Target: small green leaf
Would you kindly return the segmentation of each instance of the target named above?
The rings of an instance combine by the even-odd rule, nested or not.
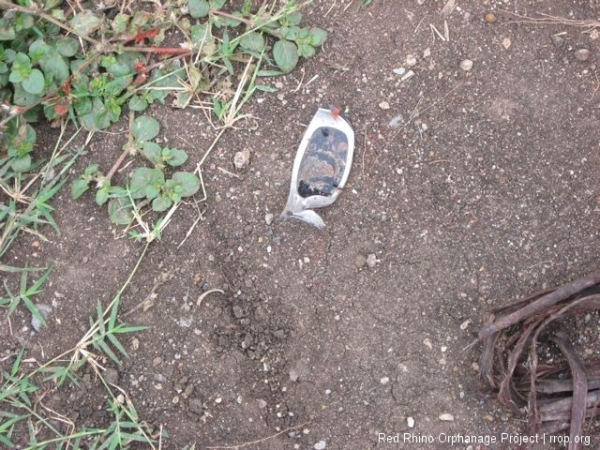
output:
[[[44,72],[47,82],[55,82],[56,84],[60,84],[67,80],[70,74],[69,67],[64,58],[55,50],[51,50],[48,55],[40,60],[40,65]]]
[[[14,86],[14,92],[13,101],[15,105],[22,106],[26,106],[35,104],[41,100],[41,95],[37,94],[32,94],[26,91],[23,87],[21,83],[15,83]]]
[[[95,15],[89,10],[85,10],[84,12],[76,14],[69,22],[72,28],[79,34],[87,36],[91,34],[95,31],[100,27],[102,23],[102,19]]]
[[[14,159],[11,164],[12,169],[16,172],[23,172],[29,170],[31,167],[31,161],[32,163],[31,156],[28,154],[24,156],[19,158]]]
[[[160,185],[156,184],[151,184],[153,185],[148,185],[145,190],[145,197],[148,199],[153,199],[159,196],[160,192]]]
[[[167,159],[165,159],[167,164],[173,167],[181,166],[187,161],[188,157],[187,153],[183,150],[173,148],[175,149],[169,149],[170,151]]]
[[[166,210],[172,205],[172,201],[168,198],[163,196],[157,196],[152,202],[152,209],[156,212],[162,212]]]
[[[207,16],[210,10],[210,6],[207,0],[188,0],[188,6],[190,14],[193,18],[202,18]]]
[[[59,53],[63,56],[68,57],[73,57],[79,50],[79,44],[77,40],[70,37],[66,37],[61,39],[56,42],[56,48]]]
[[[278,89],[272,86],[265,85],[261,84],[257,84],[256,87],[257,90],[269,93],[273,93],[278,92]]]
[[[87,180],[81,179],[77,179],[72,183],[71,188],[71,195],[72,199],[76,199],[82,196],[89,188],[89,183]]]
[[[203,47],[207,44],[214,42],[212,35],[210,23],[203,23],[192,26],[190,31],[190,35],[192,43],[196,49]]]
[[[9,79],[10,82],[15,83],[21,82],[28,78],[32,70],[30,58],[26,54],[22,53],[18,53],[15,57],[12,65],[11,72]]]
[[[285,41],[279,40],[281,41],[276,42],[273,48],[273,53],[275,61],[277,65],[284,73],[288,73],[292,71],[296,66],[299,58],[298,53],[297,47],[293,42]]]
[[[126,14],[117,14],[111,23],[112,28],[116,35],[117,34],[121,34],[125,32],[127,28],[127,25],[130,19],[130,16]]]
[[[110,188],[107,188],[103,187],[96,192],[96,198],[95,196],[96,203],[100,206],[104,204],[108,201],[109,197]]]
[[[183,109],[187,107],[192,99],[193,97],[193,93],[184,91],[180,91],[175,94],[175,99],[173,103],[174,107]]]
[[[233,17],[217,16],[213,18],[212,22],[215,26],[219,28],[228,27],[236,27],[241,24],[241,21],[234,18],[237,17],[244,18],[240,12],[235,12],[231,14]]]
[[[140,116],[136,118],[131,128],[131,132],[137,141],[149,141],[153,139],[159,134],[160,126],[157,120],[151,117],[145,116]]]
[[[117,225],[128,225],[133,219],[132,207],[131,200],[127,197],[112,198],[108,203],[108,210],[110,219]]]
[[[92,176],[98,174],[99,172],[99,165],[95,163],[91,164],[89,164],[84,171],[84,175]]]
[[[34,20],[32,16],[28,14],[24,13],[18,12],[15,19],[15,27],[17,32],[24,30],[26,30],[32,27],[34,23]]]
[[[63,2],[63,0],[46,0],[44,3],[44,10],[48,11],[61,5]]]
[[[264,38],[262,34],[257,32],[251,32],[243,37],[240,41],[241,47],[247,50],[252,51],[259,53],[262,52],[265,47],[265,42]]]
[[[99,97],[93,97],[92,109],[89,113],[85,115],[80,117],[80,119],[85,128],[91,131],[95,131],[108,128],[110,126],[111,122],[109,113],[106,107],[102,101]]]
[[[281,25],[286,26],[292,26],[299,25],[302,19],[302,14],[298,11],[292,11],[284,16],[280,21]]]
[[[159,188],[164,185],[165,181],[163,172],[161,170],[143,167],[135,169],[132,176],[130,186],[131,196],[135,199],[147,197],[152,198],[156,197]]]
[[[44,76],[39,69],[33,69],[28,78],[24,79],[22,83],[23,88],[29,93],[35,95],[41,94],[44,89],[44,82],[45,84]]]
[[[283,74],[281,71],[275,70],[259,70],[257,74],[258,77],[268,77],[279,76]]]
[[[15,39],[16,35],[15,29],[12,25],[11,21],[4,19],[0,18],[0,41],[11,41]]]
[[[151,162],[156,165],[161,162],[161,146],[153,142],[144,142],[142,145],[142,154]]]
[[[173,175],[172,180],[182,188],[181,193],[181,197],[188,197],[194,195],[200,188],[200,181],[198,177],[192,173],[186,172],[177,172]]]
[[[304,44],[300,44],[298,47],[298,55],[305,58],[309,58],[315,55],[316,52],[314,48],[310,45]]]
[[[291,41],[296,40],[300,32],[300,28],[296,26],[291,26],[293,27],[285,28],[287,27],[282,27],[281,32],[282,34],[286,39]]]
[[[129,101],[128,105],[131,110],[139,112],[143,111],[149,107],[148,103],[142,96],[134,95]]]
[[[320,46],[326,41],[327,37],[327,33],[325,30],[318,28],[312,28],[309,33],[310,35],[311,40],[311,44],[313,47]]]

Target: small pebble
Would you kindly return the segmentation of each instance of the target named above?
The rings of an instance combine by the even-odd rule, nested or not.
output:
[[[439,419],[443,421],[454,421],[454,417],[452,414],[446,413],[444,413],[439,415]]]
[[[556,48],[560,48],[564,43],[564,37],[559,33],[560,34],[556,34],[552,35],[551,39],[553,43],[553,44]]]
[[[275,216],[271,213],[267,213],[266,215],[265,213],[265,221],[267,225],[271,225],[273,221],[274,217]]]
[[[398,68],[393,69],[393,73],[397,75],[404,75],[406,73],[406,69],[402,67]]]
[[[473,61],[469,60],[470,59],[466,59],[462,61],[461,60],[460,67],[461,69],[466,72],[471,70],[473,66]]]
[[[358,256],[357,254],[354,260],[354,264],[357,270],[358,269],[362,269],[366,263],[367,259],[364,255],[359,254]]]
[[[108,368],[107,368],[103,374],[106,381],[114,385],[117,385],[119,381],[120,375],[119,377],[119,373],[116,369]]]
[[[289,375],[290,381],[295,382],[299,379],[299,375],[297,371],[293,369],[291,371],[290,369]]]
[[[415,73],[415,72],[411,70],[410,69],[407,73],[402,76],[400,81],[402,82],[407,80],[416,74]]]
[[[369,268],[373,268],[376,266],[377,260],[376,255],[374,254],[369,254],[366,260],[367,265]]]
[[[383,101],[379,104],[379,107],[383,110],[389,110],[390,108],[389,102]]]
[[[154,358],[152,363],[155,367],[161,364],[163,360],[161,359],[163,358],[159,357],[160,356]]]
[[[324,450],[326,447],[326,442],[323,440],[321,440],[314,445],[314,449],[317,450]]]
[[[426,48],[423,53],[423,58],[425,59],[430,57],[431,55],[431,50],[430,48]]]
[[[399,129],[403,122],[403,115],[400,114],[392,118],[389,123],[388,126],[393,129]]]
[[[575,55],[576,59],[583,62],[588,60],[590,56],[590,51],[587,49],[579,49],[575,51]]]
[[[490,12],[489,12],[484,15],[484,20],[489,24],[493,24],[497,22],[497,17],[494,13]]]
[[[388,384],[390,380],[389,377],[382,377],[380,380],[380,384],[385,385],[387,385]]]
[[[414,428],[415,424],[415,421],[413,417],[407,417],[406,421],[409,428]]]
[[[406,60],[406,64],[410,67],[415,66],[417,63],[417,59],[414,55],[410,54],[411,55],[407,55]]]

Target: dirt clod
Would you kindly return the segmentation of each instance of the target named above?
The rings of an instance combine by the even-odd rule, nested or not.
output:
[[[234,157],[234,165],[236,169],[240,170],[244,169],[249,165],[250,161],[250,151],[249,149],[245,149],[237,152]]]
[[[584,62],[588,60],[590,56],[591,52],[587,49],[582,48],[575,51],[575,56],[577,60]]]
[[[484,15],[484,19],[488,24],[492,24],[496,23],[498,19],[497,18],[496,14],[492,13],[493,12],[489,12]]]
[[[354,263],[355,267],[359,270],[362,269],[365,265],[367,261],[367,259],[364,255],[360,254],[359,254],[355,256]]]

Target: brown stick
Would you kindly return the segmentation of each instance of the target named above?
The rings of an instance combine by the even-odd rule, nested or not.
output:
[[[586,401],[588,388],[587,379],[584,366],[578,354],[574,350],[565,333],[561,331],[557,333],[553,340],[558,346],[567,359],[572,373],[573,383],[573,391],[571,411],[571,420],[570,431],[569,450],[578,450],[580,446],[579,438],[582,432],[586,413]]]
[[[483,326],[479,333],[479,338],[482,339],[519,322],[527,318],[540,313],[561,301],[590,287],[600,283],[600,270],[585,277],[562,286],[538,299],[518,310],[500,318],[493,323]]]

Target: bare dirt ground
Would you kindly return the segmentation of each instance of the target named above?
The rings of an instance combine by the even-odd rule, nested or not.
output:
[[[600,101],[597,35],[577,26],[518,24],[500,9],[523,14],[545,13],[572,19],[595,19],[600,11],[591,1],[459,1],[448,15],[441,14],[445,1],[375,1],[357,12],[358,2],[318,0],[309,8],[307,22],[331,31],[323,51],[290,75],[271,81],[283,83],[278,94],[260,94],[246,111],[257,119],[258,128],[227,133],[210,158],[204,177],[209,193],[202,219],[183,247],[176,249],[199,213],[191,204],[180,210],[161,241],[153,245],[122,301],[123,312],[144,301],[161,272],[173,277],[158,289],[154,307],[128,315],[127,322],[147,325],[136,349],[127,341],[131,358],[120,368],[107,361],[114,381],[130,394],[143,420],[164,426],[170,436],[162,448],[177,449],[195,443],[197,448],[298,449],[450,448],[515,449],[523,447],[505,442],[450,445],[439,440],[440,433],[499,437],[523,431],[521,419],[500,408],[477,377],[478,348],[465,352],[488,309],[545,287],[561,284],[598,268],[598,227],[600,162],[598,125]],[[140,248],[120,234],[93,200],[72,201],[65,190],[56,203],[61,234],[39,248],[31,247],[35,237],[26,237],[12,250],[11,263],[57,264],[40,302],[57,304],[46,329],[32,335],[29,316],[22,310],[12,317],[14,335],[3,324],[1,338],[10,349],[26,345],[34,355],[52,355],[74,343],[85,329],[98,299],[107,302],[117,291],[139,256]],[[323,233],[301,222],[267,223],[266,214],[278,215],[285,205],[293,159],[305,127],[320,104],[346,107],[357,137],[355,159],[347,188],[335,205],[322,212],[328,227]],[[162,126],[162,139],[191,153],[189,168],[200,158],[215,133],[201,112],[164,107],[152,110]],[[49,406],[84,424],[103,421],[103,392],[88,374],[82,388],[69,388],[51,396]],[[117,158],[126,134],[97,134],[73,173],[78,173],[91,161],[102,161],[106,169]],[[250,167],[238,172],[232,165],[235,151],[251,149]],[[600,430],[589,426],[590,448],[599,447]],[[208,289],[222,289],[226,294],[211,293],[198,307],[195,300]],[[403,442],[403,432],[436,442]],[[400,443],[380,443],[380,434],[400,436]],[[498,13],[498,22],[489,25],[483,17],[488,10]],[[575,56],[579,48],[591,51],[584,61]],[[468,72],[459,66],[466,58],[474,63]],[[377,263],[371,268],[364,259],[374,253]],[[449,40],[442,40],[431,26],[444,35],[447,21]],[[400,68],[415,75],[402,81]],[[417,58],[414,67],[407,64],[407,55]],[[555,448],[547,442],[533,448]]]

